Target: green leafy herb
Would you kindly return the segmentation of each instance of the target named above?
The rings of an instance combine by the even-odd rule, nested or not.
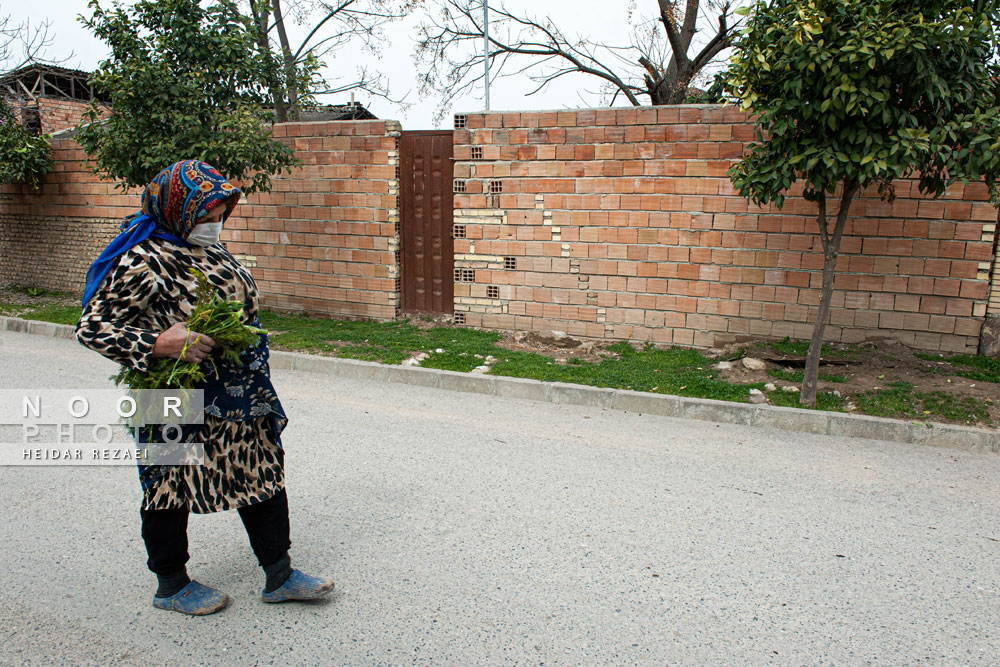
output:
[[[193,267],[190,272],[197,277],[198,287],[195,306],[187,323],[187,330],[197,332],[201,335],[213,338],[222,358],[235,364],[240,364],[240,352],[257,344],[258,336],[268,334],[265,329],[246,325],[242,321],[244,304],[238,301],[225,301],[202,273]],[[200,364],[162,356],[152,361],[147,372],[124,366],[113,378],[117,385],[126,384],[135,389],[193,388],[206,379],[205,373]],[[205,362],[212,366],[212,372],[217,376],[218,370],[212,357],[208,357]],[[183,357],[188,347],[186,342],[179,357]]]

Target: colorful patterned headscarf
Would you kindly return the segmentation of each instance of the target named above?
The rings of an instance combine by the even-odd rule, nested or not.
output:
[[[142,210],[126,218],[121,225],[119,234],[101,253],[88,269],[82,304],[86,306],[121,255],[151,237],[159,238],[184,247],[193,247],[185,240],[199,218],[221,204],[226,206],[222,221],[227,219],[238,202],[241,194],[239,189],[228,183],[214,167],[196,160],[188,160],[173,164],[160,172],[147,187],[142,198]]]
[[[199,218],[223,203],[227,206],[222,220],[227,219],[240,199],[241,192],[227,181],[215,168],[206,163],[194,160],[186,160],[172,165],[162,170],[146,188],[142,197],[142,213],[154,220],[158,228],[182,238],[186,237]]]

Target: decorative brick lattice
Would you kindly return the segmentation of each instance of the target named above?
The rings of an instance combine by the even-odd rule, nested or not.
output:
[[[512,330],[561,330],[573,335],[710,347],[762,337],[809,339],[816,314],[822,258],[815,231],[816,205],[798,196],[789,196],[783,209],[752,207],[732,189],[726,173],[753,139],[753,126],[737,108],[700,106],[468,114],[466,131],[456,131],[456,148],[466,147],[462,177],[468,179],[467,192],[456,196],[456,219],[467,225],[466,240],[455,239],[456,260],[475,269],[481,285],[456,285],[456,306],[466,312],[469,325]],[[827,340],[854,343],[888,336],[912,347],[945,352],[975,353],[990,297],[1000,313],[1000,285],[992,241],[997,214],[982,183],[957,184],[937,201],[920,195],[912,180],[900,180],[895,202],[882,202],[875,191],[865,192],[853,203],[841,255]],[[490,285],[502,285],[503,304],[487,298]],[[488,160],[476,163],[479,147]]]

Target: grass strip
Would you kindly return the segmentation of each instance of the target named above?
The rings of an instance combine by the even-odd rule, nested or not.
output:
[[[259,314],[263,327],[269,331],[272,348],[317,353],[396,365],[420,352],[428,354],[421,367],[468,372],[483,364],[486,357],[496,358],[489,374],[720,400],[747,402],[750,388],[764,389],[763,383],[734,384],[720,378],[711,367],[715,361],[692,349],[676,347],[661,350],[649,344],[638,350],[626,341],[608,346],[606,358],[595,362],[572,358],[563,364],[548,356],[534,352],[510,350],[496,344],[503,338],[499,333],[446,326],[421,328],[406,320],[385,322],[332,320],[327,318],[263,311]],[[974,397],[940,392],[916,392],[910,383],[894,383],[883,389],[876,389],[842,397],[829,392],[818,392],[815,406],[800,405],[798,393],[778,391],[767,393],[772,405],[844,412],[849,400],[857,406],[854,412],[874,416],[909,419],[932,416],[970,424],[991,422],[985,403]],[[1000,360],[964,355],[947,358],[935,354],[915,353],[921,359],[957,364],[956,373],[977,381],[1000,382]],[[79,320],[81,308],[51,304],[32,306],[0,302],[0,313],[73,325]],[[809,342],[786,339],[765,344],[780,353],[805,354]],[[768,374],[778,379],[800,384],[803,372],[771,368]],[[836,383],[847,380],[843,375],[820,374],[821,381]],[[823,354],[851,354],[851,350],[837,350],[824,346]]]
[[[76,326],[82,313],[82,308],[78,306],[68,306],[51,303],[47,303],[36,305],[21,304],[8,302],[0,302],[0,316],[7,316]]]
[[[857,394],[853,396],[858,412],[874,416],[893,418],[921,418],[929,416],[937,416],[971,425],[979,423],[992,424],[992,420],[984,403],[977,398],[967,395],[951,395],[941,391],[923,392],[914,392],[913,384],[906,382],[894,382],[886,389],[877,389]]]
[[[716,372],[711,368],[712,360],[691,349],[677,347],[658,349],[649,344],[639,351],[627,342],[610,345],[607,349],[619,358],[606,358],[598,362],[577,361],[566,365],[555,363],[551,358],[535,353],[502,351],[490,374],[535,379],[545,381],[556,381],[587,385],[747,403],[751,388],[763,389],[764,383],[735,384],[719,379]]]
[[[954,374],[978,381],[996,383],[1000,383],[1000,360],[984,356],[966,355],[956,355],[949,358],[939,354],[915,352],[915,356],[923,360],[941,363],[945,362],[954,366]]]

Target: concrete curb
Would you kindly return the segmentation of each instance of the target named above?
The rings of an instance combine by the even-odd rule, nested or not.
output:
[[[813,434],[863,438],[942,447],[975,452],[1000,452],[1000,431],[941,424],[927,424],[849,414],[691,398],[571,384],[391,365],[289,352],[271,351],[270,368],[322,373],[347,378],[407,384],[464,392],[619,410],[623,411],[794,431]],[[0,329],[63,338],[73,338],[76,327],[0,316]]]
[[[23,333],[28,333],[60,338],[72,339],[74,336],[75,327],[70,325],[64,325],[52,323],[5,316],[0,316],[0,330],[13,331]]]

